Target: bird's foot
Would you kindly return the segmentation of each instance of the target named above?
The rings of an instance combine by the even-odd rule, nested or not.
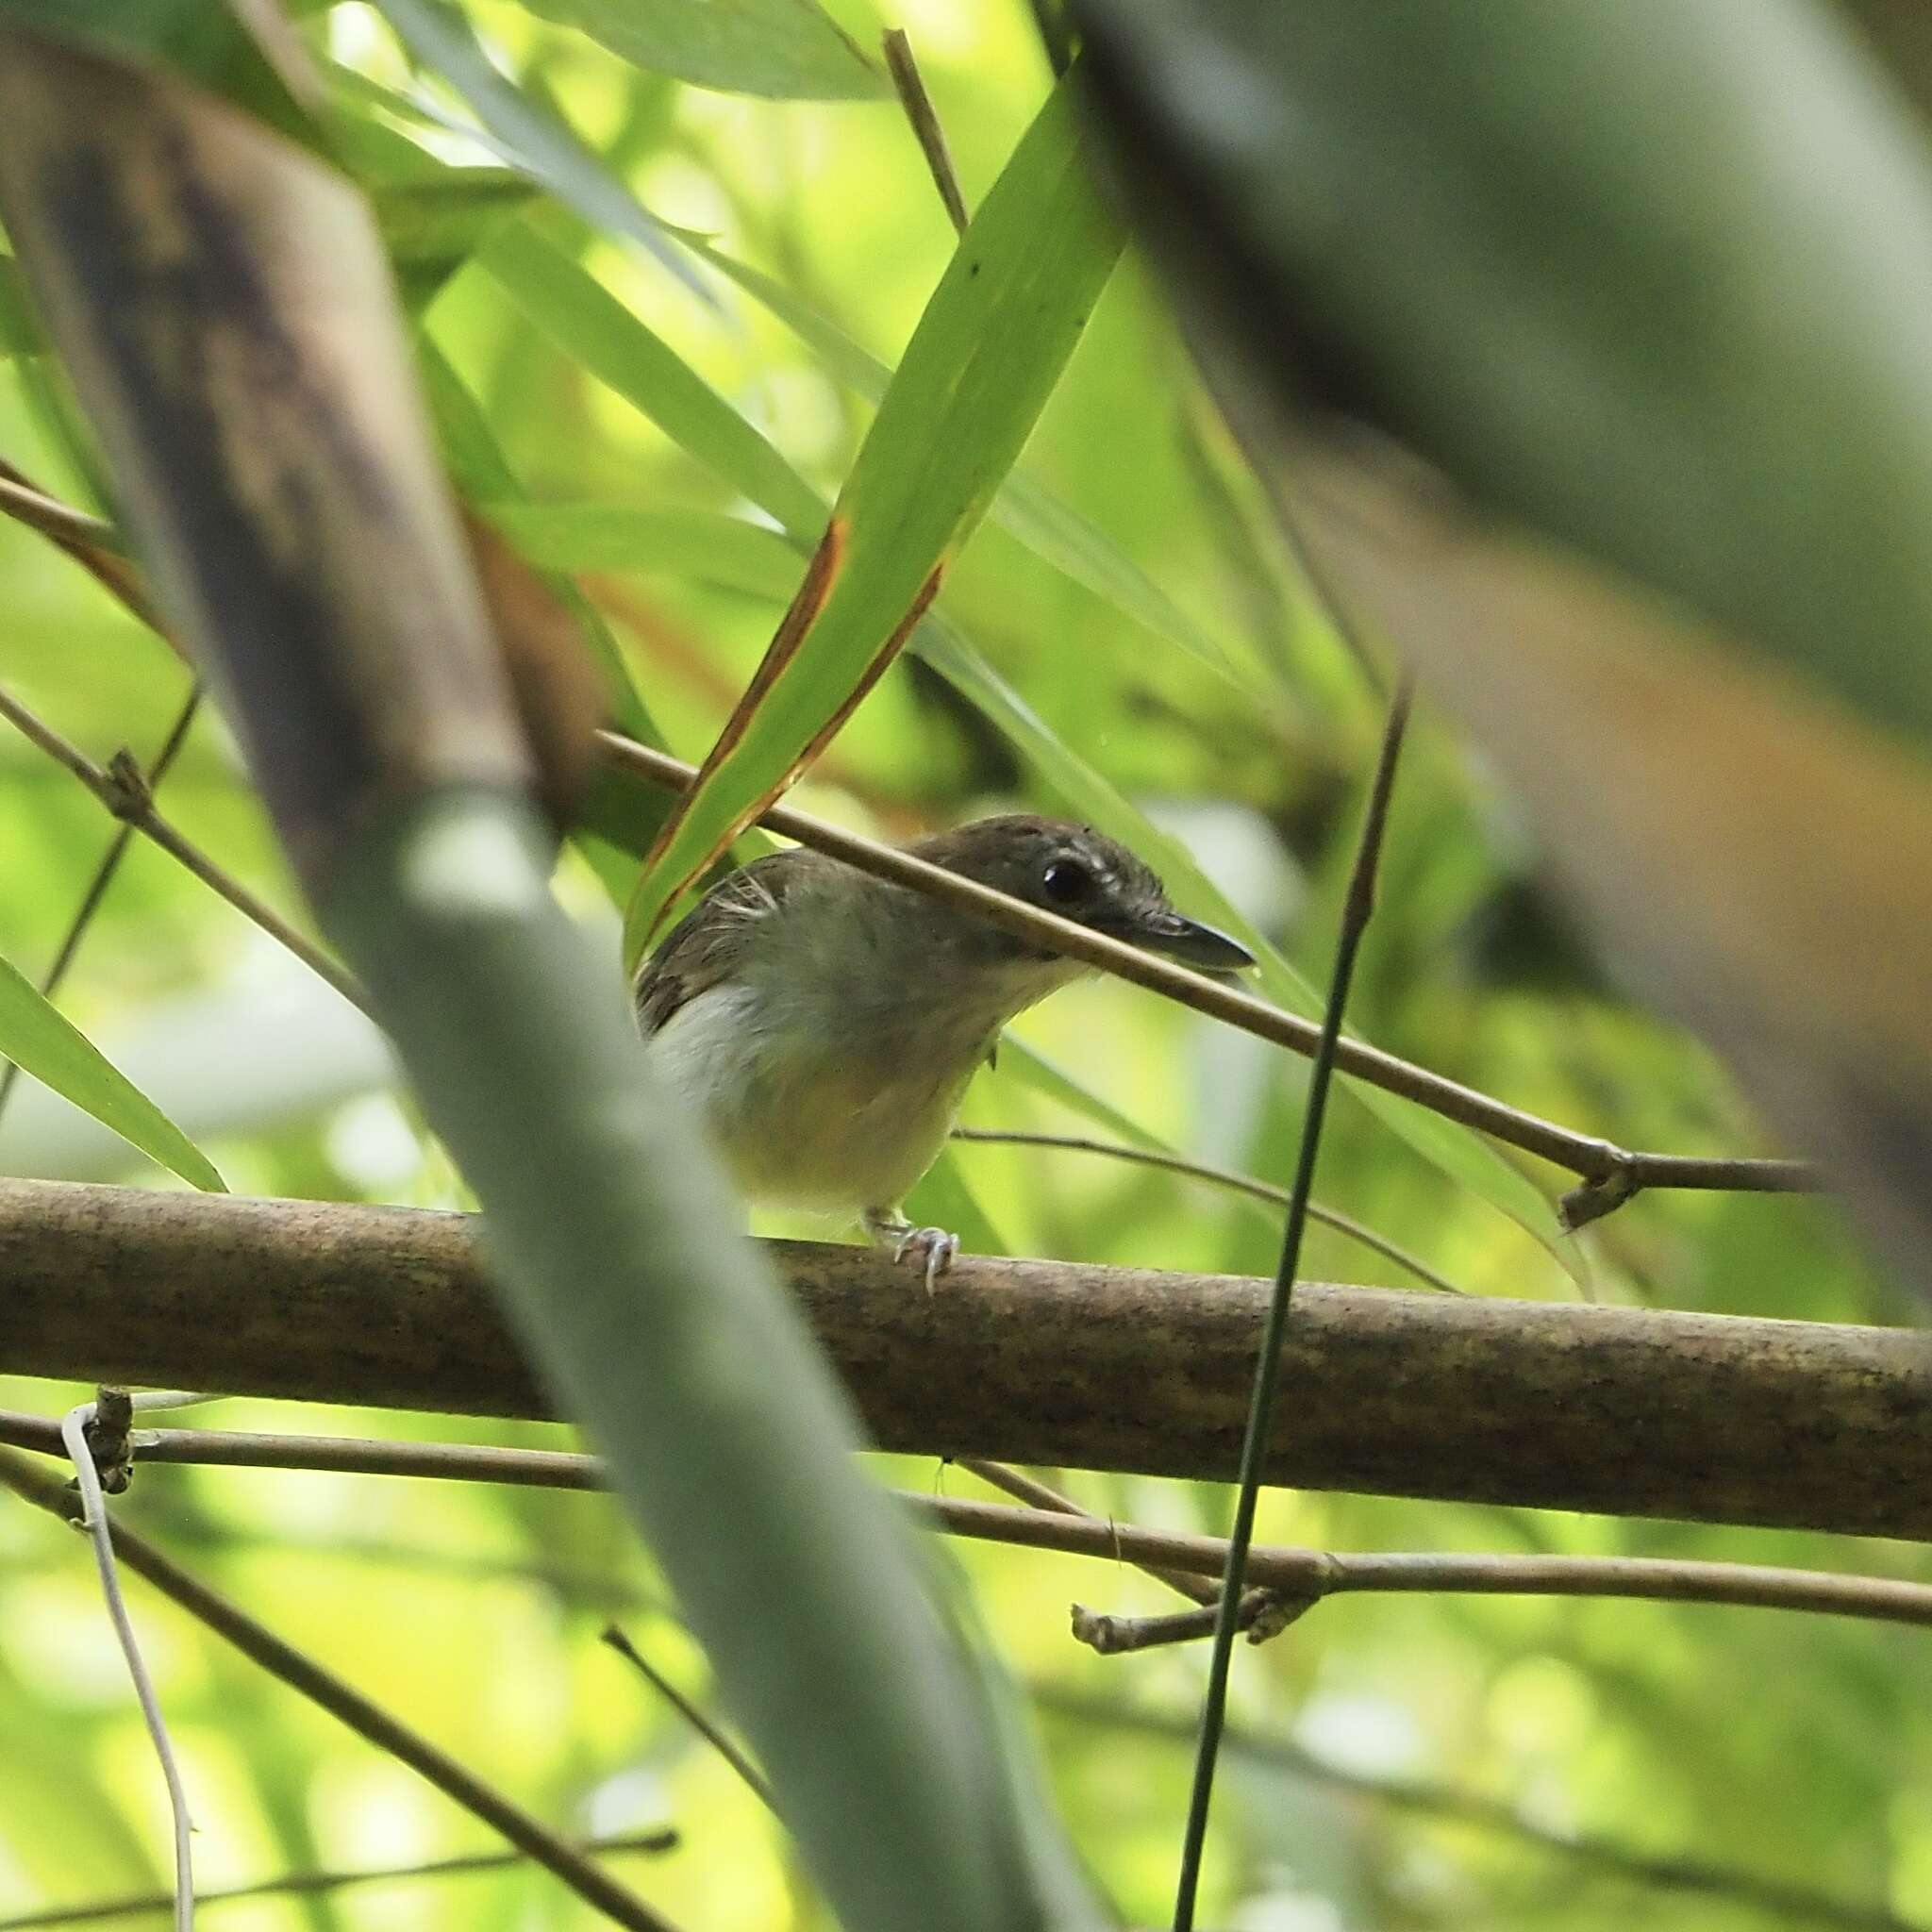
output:
[[[922,1269],[927,1294],[935,1293],[939,1277],[949,1270],[959,1250],[958,1236],[937,1226],[916,1227],[892,1211],[874,1209],[865,1213],[862,1223],[869,1237],[878,1245],[891,1247],[894,1262],[908,1262]]]

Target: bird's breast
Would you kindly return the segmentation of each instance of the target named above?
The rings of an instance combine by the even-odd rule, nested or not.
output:
[[[747,1197],[765,1205],[840,1212],[895,1206],[941,1153],[984,1043],[931,1035],[919,1040],[896,1037],[855,1009],[803,1017],[784,996],[741,984],[712,988],[681,1007],[648,1042],[653,1062],[699,1116],[710,1141]]]

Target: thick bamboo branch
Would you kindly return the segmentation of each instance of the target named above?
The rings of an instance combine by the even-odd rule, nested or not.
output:
[[[1932,1347],[1920,1332],[1310,1285],[1299,1293],[1267,1464],[1268,1480],[1330,1489],[1932,1539]],[[399,1208],[263,1200],[0,1181],[0,1372],[501,1415],[555,1414],[493,1312],[467,1218]],[[888,1258],[861,1249],[784,1241],[770,1247],[858,1399],[874,1441],[891,1450],[1224,1479],[1232,1475],[1266,1288],[1257,1281],[1021,1260],[963,1257],[938,1296],[911,1293]]]

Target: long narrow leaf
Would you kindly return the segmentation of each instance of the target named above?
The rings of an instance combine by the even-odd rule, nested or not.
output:
[[[520,90],[491,63],[461,12],[437,0],[379,0],[381,9],[418,59],[441,73],[468,103],[503,152],[595,225],[634,242],[702,299],[710,303],[712,294],[662,228],[575,132]]]
[[[982,514],[1033,427],[1119,256],[1120,236],[1093,201],[1080,124],[1066,82],[1048,100],[979,210],[921,320],[837,504],[822,551],[824,585],[802,625],[788,625],[674,817],[633,905],[626,933],[634,952],[678,894],[755,815],[788,786],[883,668]]]
[[[674,75],[696,86],[724,92],[784,99],[863,99],[879,97],[889,90],[884,76],[811,0],[521,0],[530,11],[557,24],[579,29],[634,66]]]
[[[222,1176],[175,1123],[124,1075],[10,963],[0,958],[0,1054],[119,1135],[142,1152],[202,1191],[226,1191]]]
[[[1113,606],[1123,615],[1188,652],[1219,675],[1233,675],[1233,666],[1209,635],[1176,605],[1142,569],[1090,520],[1031,476],[1017,469],[1002,482],[987,515],[1033,554]],[[675,227],[668,230],[700,258],[741,288],[813,351],[829,375],[867,401],[878,404],[892,380],[892,370],[786,285],[724,253],[692,231]]]
[[[824,511],[820,498],[758,431],[711,389],[683,359],[559,248],[542,239],[525,221],[498,229],[477,258],[525,313],[607,385],[625,397],[686,449],[737,485],[753,501],[805,541],[815,538]]]
[[[799,574],[797,550],[781,532],[723,513],[605,503],[542,504],[506,502],[488,505],[491,518],[531,563],[560,571],[662,574],[783,602],[791,596]]]

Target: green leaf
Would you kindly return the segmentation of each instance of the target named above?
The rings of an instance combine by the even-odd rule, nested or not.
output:
[[[1932,620],[1932,434],[1921,320],[1932,308],[1932,161],[1919,123],[1852,26],[1827,8],[1787,0],[1623,0],[1607,7],[1497,0],[1474,7],[1363,7],[1351,0],[1257,8],[1225,0],[1115,0],[1093,15],[1119,98],[1135,102],[1117,152],[1175,263],[1219,280],[1196,304],[1257,377],[1366,420],[1432,461],[1478,504],[1633,575],[1819,682],[1889,733],[1932,740],[1932,687],[1924,646]],[[1891,6],[1892,45],[1913,45],[1923,8]]]
[[[135,1147],[201,1191],[226,1191],[221,1175],[180,1129],[121,1073],[9,962],[0,958],[0,1055],[102,1123]]]
[[[986,508],[1030,432],[1119,257],[1120,235],[1095,204],[1070,79],[1050,96],[970,225],[915,331],[841,495],[810,583],[817,594],[796,639],[780,632],[789,658],[773,654],[679,808],[626,922],[633,954],[665,909],[728,840],[789,782],[877,674]]]
[[[527,10],[556,24],[579,29],[631,65],[669,74],[703,89],[783,99],[867,99],[889,93],[888,81],[838,25],[810,0],[521,0]]]
[[[468,103],[504,158],[517,163],[595,226],[631,240],[708,304],[711,294],[662,227],[570,127],[511,82],[491,63],[461,12],[436,0],[379,0],[380,8],[416,58],[436,69]]]
[[[1142,569],[1089,519],[1027,475],[1017,470],[1003,480],[989,512],[991,520],[1032,553],[1104,600],[1127,618],[1190,653],[1219,676],[1238,675],[1221,647],[1173,601]],[[867,401],[878,404],[892,379],[892,370],[809,304],[774,278],[724,254],[693,231],[673,227],[669,231],[707,263],[748,293],[816,354],[829,375]]]
[[[462,380],[426,334],[417,331],[418,364],[444,458],[464,494],[498,527],[528,507],[483,414]],[[668,801],[635,785],[623,783],[607,768],[599,772],[581,806],[572,840],[618,908],[627,903],[638,857],[650,846],[668,810]],[[560,567],[530,556],[530,562],[552,573],[546,586],[577,622],[602,669],[618,727],[645,743],[661,749],[663,740],[637,687],[628,663],[599,612]]]
[[[803,541],[815,538],[824,513],[820,498],[764,437],[583,268],[521,221],[499,228],[479,253],[478,260],[526,315],[593,375],[629,401],[681,446],[729,480]]]
[[[411,305],[421,307],[473,253],[490,231],[507,217],[528,204],[539,191],[524,176],[507,169],[445,169],[430,178],[375,186],[370,192],[382,238]]]
[[[11,255],[0,254],[0,356],[30,355],[38,352],[42,346],[39,332],[34,324],[24,279]]]
[[[799,574],[798,548],[779,531],[723,513],[683,508],[658,509],[615,503],[535,504],[506,501],[483,506],[492,522],[530,562],[543,568],[574,572],[628,572],[672,575],[784,603],[795,589]]]

